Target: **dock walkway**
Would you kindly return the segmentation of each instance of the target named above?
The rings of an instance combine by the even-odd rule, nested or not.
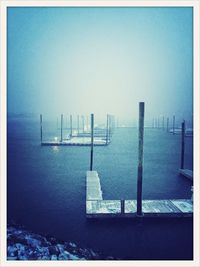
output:
[[[137,200],[104,200],[102,196],[102,191],[99,177],[97,171],[87,171],[86,178],[86,218],[106,218],[115,217],[132,218],[137,217]],[[142,207],[143,217],[193,217],[193,203],[191,199],[174,199],[168,200],[142,200]]]
[[[73,137],[70,139],[64,139],[61,141],[56,140],[42,141],[41,144],[43,146],[91,146],[91,138],[89,137]],[[107,142],[105,139],[101,138],[94,138],[94,146],[105,146],[109,144],[111,142]]]

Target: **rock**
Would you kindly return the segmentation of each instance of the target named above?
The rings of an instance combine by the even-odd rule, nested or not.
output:
[[[8,227],[7,231],[8,235],[7,242],[8,245],[7,250],[7,259],[10,260],[96,260],[105,259],[114,260],[114,257],[104,257],[98,253],[97,253],[90,249],[81,248],[72,242],[65,242],[59,241],[54,238],[50,237],[44,237],[40,235],[29,232],[29,231],[12,226],[13,227]]]
[[[63,253],[59,254],[58,259],[59,260],[68,260],[69,258],[69,254],[64,251]]]
[[[51,260],[57,260],[57,256],[55,255],[51,255]]]
[[[59,254],[59,248],[58,250],[57,246],[49,246],[49,248],[48,249],[50,254],[53,255],[51,254],[56,255],[58,256]]]
[[[74,248],[76,247],[76,244],[75,244],[71,242],[70,241],[69,245]]]

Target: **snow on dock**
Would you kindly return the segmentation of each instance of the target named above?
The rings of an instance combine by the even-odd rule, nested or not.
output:
[[[193,129],[192,128],[189,128],[185,129],[185,136],[188,137],[192,137],[193,135]],[[180,128],[176,128],[174,129],[170,129],[169,132],[175,134],[181,134],[182,133],[182,129]]]
[[[90,146],[91,144],[91,138],[89,137],[73,137],[70,139],[63,139],[62,141],[54,140],[44,141],[40,144],[43,146]],[[101,138],[94,138],[94,146],[105,146],[109,144],[105,139]]]
[[[102,192],[101,188],[100,179],[96,171],[87,171],[86,178],[86,218],[96,218],[117,217],[132,218],[137,217],[137,200],[104,200],[102,196]],[[193,201],[190,199],[174,199],[170,200],[142,200],[142,211],[144,217],[192,217],[193,213]]]
[[[97,172],[95,171],[87,171],[86,178],[86,197],[87,201],[90,200],[103,200],[101,186],[99,177]]]
[[[193,171],[188,169],[179,169],[179,174],[180,174],[185,177],[193,181]]]

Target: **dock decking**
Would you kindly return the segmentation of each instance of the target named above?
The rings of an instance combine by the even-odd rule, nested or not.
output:
[[[96,171],[87,171],[86,178],[86,218],[108,218],[112,217],[135,218],[137,217],[137,200],[104,200],[102,196],[102,192],[101,188],[100,179]],[[169,200],[143,200],[142,205],[143,217],[192,217],[193,213],[193,203],[191,199],[173,199]]]
[[[91,146],[91,138],[89,137],[73,137],[70,139],[63,139],[62,141],[54,140],[44,141],[40,144],[43,146]],[[105,146],[109,144],[111,142],[107,142],[105,139],[99,138],[94,138],[94,146]]]

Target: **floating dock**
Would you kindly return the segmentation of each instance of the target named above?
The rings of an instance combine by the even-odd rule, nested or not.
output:
[[[192,182],[193,180],[193,171],[188,169],[179,169],[179,174],[180,174],[185,177],[191,180]]]
[[[170,133],[178,135],[181,135],[182,132],[181,128],[177,128],[173,129],[170,129],[169,132]],[[192,137],[193,135],[193,129],[189,128],[185,130],[185,135],[184,133],[185,137]]]
[[[56,140],[42,141],[41,144],[43,146],[91,146],[91,138],[89,137],[73,137],[69,139],[64,139],[61,141]],[[106,140],[101,138],[96,138],[95,136],[94,141],[94,146],[105,146],[109,144],[111,142]]]
[[[104,200],[102,196],[102,191],[99,177],[97,171],[87,171],[86,178],[86,218],[108,218],[112,217],[127,218],[137,218],[137,200]],[[169,200],[142,200],[142,207],[143,217],[161,217],[165,218],[170,217],[193,217],[193,201],[190,199],[173,199]]]

